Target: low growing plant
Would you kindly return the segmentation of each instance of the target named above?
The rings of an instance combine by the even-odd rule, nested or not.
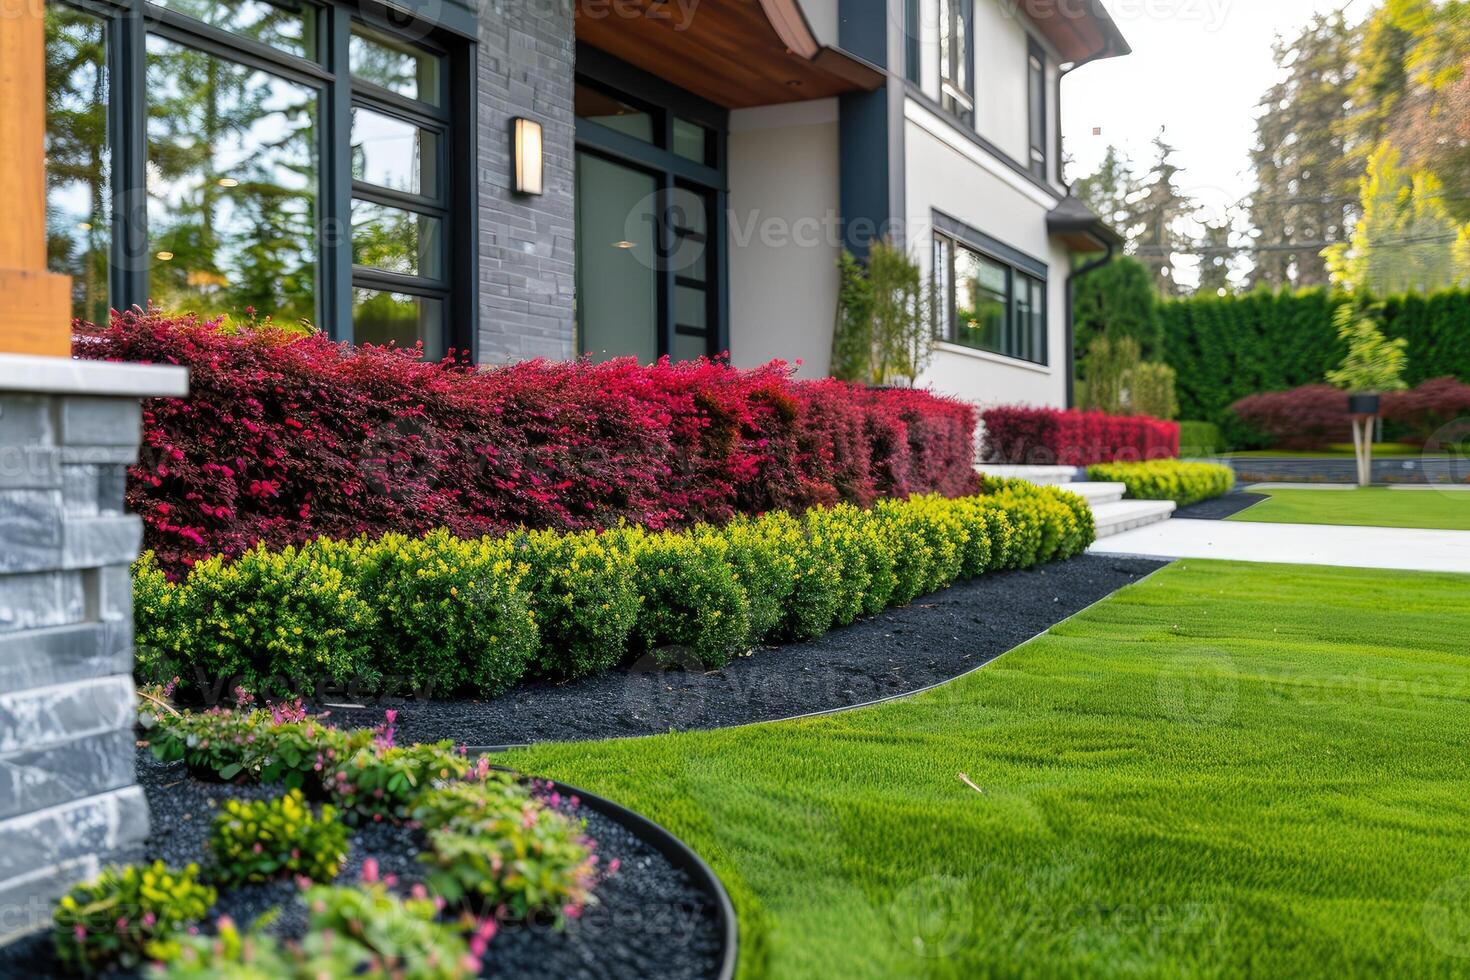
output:
[[[91,882],[75,886],[59,900],[53,914],[53,941],[58,959],[70,972],[88,975],[116,968],[134,969],[147,957],[149,944],[192,926],[204,918],[216,899],[215,889],[197,880],[201,869],[193,863],[177,871],[158,860],[150,865],[110,866]]]
[[[534,674],[552,680],[567,680],[598,673],[615,666],[624,656],[642,604],[636,585],[636,565],[631,554],[592,532],[564,534],[552,530],[519,534],[512,539],[513,559],[524,567],[522,579],[540,635],[541,654],[531,666]]]
[[[1137,499],[1172,500],[1183,506],[1224,495],[1233,488],[1235,481],[1234,471],[1229,467],[1215,464],[1182,462],[1177,460],[1163,460],[1143,463],[1098,464],[1088,468],[1089,480],[1124,483],[1129,497]]]
[[[359,747],[338,760],[326,781],[326,791],[354,821],[400,821],[410,818],[416,798],[439,783],[463,779],[471,770],[471,763],[448,741],[399,747],[384,743],[381,736],[376,744]]]
[[[419,859],[429,866],[428,885],[435,894],[484,913],[502,909],[519,920],[538,914],[551,914],[559,919],[577,915],[590,900],[598,862],[579,824],[535,799],[520,786],[495,782],[450,784],[423,796],[415,807],[414,818],[428,833],[429,849]]]
[[[228,800],[214,822],[209,840],[218,878],[226,884],[257,883],[287,876],[301,876],[320,883],[334,879],[347,855],[348,830],[331,805],[323,805],[319,814],[314,814],[299,790],[291,790],[282,798],[254,801]]]

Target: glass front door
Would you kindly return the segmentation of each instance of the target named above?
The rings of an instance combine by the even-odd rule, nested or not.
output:
[[[654,175],[584,152],[578,152],[576,176],[576,239],[577,313],[580,353],[590,353],[596,361],[629,354],[648,364],[659,357],[659,285],[657,235],[658,182]]]

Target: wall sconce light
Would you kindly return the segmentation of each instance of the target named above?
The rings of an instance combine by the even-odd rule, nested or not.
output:
[[[543,193],[543,133],[541,124],[529,119],[518,117],[513,120],[514,189],[518,194],[539,195]]]

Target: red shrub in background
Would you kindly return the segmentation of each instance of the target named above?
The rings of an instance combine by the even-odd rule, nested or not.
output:
[[[1088,465],[1101,462],[1136,461],[1178,457],[1179,450],[1179,424],[1146,417],[1123,417],[1094,412],[1013,406],[988,409],[982,415],[985,428],[984,457],[990,462],[1035,465]]]
[[[624,519],[656,528],[726,520],[734,514],[928,492],[956,495],[972,490],[973,411],[965,404],[916,391],[872,390],[835,381],[796,382],[781,363],[745,371],[706,361],[643,367],[628,358],[603,364],[534,361],[481,371],[456,363],[425,363],[406,351],[367,347],[351,350],[320,336],[301,338],[267,330],[228,335],[195,318],[132,311],[76,336],[76,351],[85,358],[183,364],[191,369],[191,397],[144,402],[144,449],[129,478],[128,503],[145,520],[146,544],[175,573],[202,555],[239,553],[261,540],[275,547],[320,536],[423,532],[440,526],[467,537],[523,525],[567,529],[606,527]]]
[[[1346,392],[1325,384],[1320,384],[1250,396],[1235,403],[1231,408],[1241,420],[1252,428],[1272,438],[1274,446],[1290,450],[1311,450],[1349,442],[1351,438],[1351,417],[1348,412]],[[1423,382],[1414,390],[1384,394],[1382,398],[1382,416],[1398,428],[1395,437],[1421,445],[1432,439],[1440,429],[1470,414],[1470,386],[1453,378],[1439,378]]]

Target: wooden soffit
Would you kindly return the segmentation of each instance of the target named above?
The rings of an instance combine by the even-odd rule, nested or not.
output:
[[[1063,60],[1077,66],[1091,61],[1130,54],[1131,48],[1100,0],[1012,0],[1057,51]]]
[[[882,71],[846,53],[818,44],[796,0],[578,0],[575,18],[577,39],[717,104],[733,109],[822,98],[850,91],[879,89],[885,81]]]

